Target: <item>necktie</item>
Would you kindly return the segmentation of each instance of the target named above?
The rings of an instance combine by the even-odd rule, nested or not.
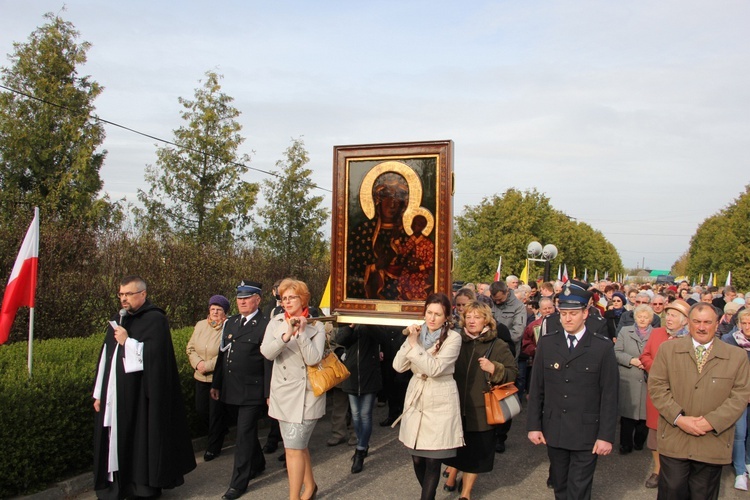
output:
[[[705,355],[706,349],[705,345],[700,345],[695,348],[696,360],[699,373],[701,372],[703,365],[703,359]]]
[[[569,353],[572,353],[575,346],[574,343],[576,339],[575,335],[568,335],[569,347]]]
[[[249,318],[244,318],[243,316],[243,320],[241,326],[245,327],[244,326],[248,324]]]

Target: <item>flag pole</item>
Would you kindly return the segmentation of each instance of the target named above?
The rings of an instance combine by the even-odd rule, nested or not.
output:
[[[29,378],[31,378],[32,374],[33,345],[34,331],[35,309],[33,305],[29,308],[29,329],[28,352],[28,358],[27,362]],[[34,213],[34,219],[39,220],[39,208],[35,206]],[[38,255],[38,243],[39,239],[37,234],[36,243],[37,246],[36,251],[36,255]],[[34,280],[33,286],[36,287],[36,280]]]
[[[34,324],[34,320],[35,314],[34,307],[31,307],[29,311],[29,330],[28,353],[28,363],[27,361],[29,378],[31,378],[32,374],[33,343]]]

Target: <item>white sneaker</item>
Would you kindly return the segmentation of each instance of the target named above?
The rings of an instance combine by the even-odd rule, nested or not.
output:
[[[735,480],[734,487],[734,488],[738,490],[747,491],[748,489],[748,480],[747,476],[743,474],[744,475],[737,475]]]

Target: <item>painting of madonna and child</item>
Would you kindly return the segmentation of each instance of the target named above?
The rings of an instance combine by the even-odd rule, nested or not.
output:
[[[357,311],[412,313],[421,306],[428,295],[437,291],[447,292],[450,282],[450,259],[452,216],[452,142],[441,142],[339,147],[334,151],[337,159],[334,171],[334,271],[332,306]]]

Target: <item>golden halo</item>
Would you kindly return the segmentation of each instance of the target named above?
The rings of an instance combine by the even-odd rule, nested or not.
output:
[[[403,223],[405,231],[410,237],[413,233],[412,226],[413,219],[418,215],[421,215],[425,217],[427,222],[426,228],[422,231],[422,235],[426,237],[431,233],[434,227],[434,218],[430,211],[423,207],[420,207],[412,211],[405,212],[403,216]]]
[[[372,193],[375,180],[381,175],[388,172],[394,172],[404,177],[407,182],[409,190],[409,200],[402,220],[406,220],[407,213],[413,212],[420,207],[422,198],[422,186],[419,178],[414,170],[404,163],[392,160],[380,163],[371,169],[365,176],[362,182],[359,193],[360,202],[363,211],[368,219],[372,219],[375,215],[375,208]]]

